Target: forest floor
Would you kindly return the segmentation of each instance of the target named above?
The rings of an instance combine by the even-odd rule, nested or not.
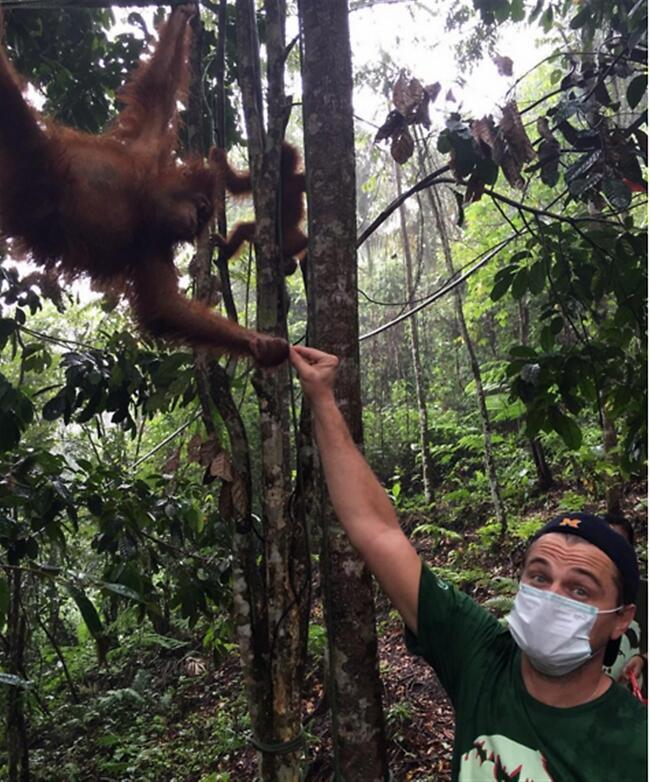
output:
[[[257,755],[248,738],[250,730],[236,647],[226,645],[217,665],[193,642],[174,648],[147,647],[134,633],[129,651],[123,648],[120,664],[84,677],[79,686],[81,704],[64,704],[32,733],[32,777],[35,782],[220,782],[255,782]],[[455,717],[451,705],[429,665],[405,652],[402,621],[380,593],[376,594],[379,659],[390,766],[394,782],[449,782]],[[461,540],[437,540],[421,535],[416,546],[426,563],[439,569],[479,602],[498,593],[498,584],[515,577],[526,544],[524,539],[512,538],[507,546],[487,548],[475,532],[467,531]],[[325,639],[319,605],[314,606],[317,632],[311,636],[304,705],[306,742],[304,782],[329,782],[332,778],[332,745],[322,663]],[[646,487],[640,486],[625,499],[625,510],[638,521],[644,512]],[[543,506],[530,510],[547,518],[556,510],[548,495]],[[401,522],[410,532],[423,517],[404,517]],[[645,552],[645,522],[638,522],[640,543]]]

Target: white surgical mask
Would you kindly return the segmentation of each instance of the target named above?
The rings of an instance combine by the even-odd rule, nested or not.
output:
[[[594,655],[589,641],[590,633],[599,614],[615,613],[623,606],[599,612],[596,607],[557,594],[547,590],[543,590],[521,583],[513,607],[507,619],[510,631],[516,643],[527,656],[535,669],[548,676],[562,676],[576,669]]]

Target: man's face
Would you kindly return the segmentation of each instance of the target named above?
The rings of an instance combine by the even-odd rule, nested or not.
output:
[[[548,590],[568,598],[594,606],[600,611],[616,608],[620,604],[616,567],[606,554],[598,548],[576,536],[557,533],[547,533],[535,541],[529,549],[522,574],[521,582],[542,590]],[[608,641],[621,636],[634,616],[635,605],[625,606],[619,613],[599,614],[590,635],[590,643],[593,651],[604,648]]]

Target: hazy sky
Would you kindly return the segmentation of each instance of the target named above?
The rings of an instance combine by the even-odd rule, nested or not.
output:
[[[454,45],[458,34],[445,31],[446,2],[431,0],[421,3],[405,3],[401,5],[378,5],[373,8],[356,11],[349,16],[355,70],[365,62],[378,61],[382,50],[386,51],[397,65],[408,69],[425,84],[439,81],[443,89],[432,107],[432,121],[436,110],[445,117],[458,104],[446,103],[444,99],[447,89],[452,88],[455,98],[462,104],[460,113],[481,116],[495,111],[513,82],[541,60],[550,50],[550,45],[541,40],[541,31],[538,25],[501,25],[498,53],[511,57],[514,62],[513,77],[509,78],[498,74],[496,67],[489,59],[469,72],[461,72],[456,62]],[[385,107],[376,95],[374,101],[362,91],[355,98],[355,109],[365,120],[381,122],[385,113]],[[421,7],[426,6],[436,9],[436,13],[429,13]],[[373,117],[373,104],[378,104],[378,113]],[[466,83],[462,88],[457,82],[459,77]]]

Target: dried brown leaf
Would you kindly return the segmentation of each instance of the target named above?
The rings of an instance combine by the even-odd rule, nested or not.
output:
[[[413,118],[420,104],[424,100],[426,93],[420,81],[414,77],[410,76],[406,71],[402,70],[393,87],[393,93],[392,98],[395,108],[408,120]]]
[[[441,84],[438,82],[436,82],[425,86],[424,89],[428,96],[431,102],[434,102],[441,90]]]
[[[212,460],[221,450],[221,446],[217,438],[213,434],[209,438],[202,443],[200,451],[200,457],[199,459],[201,466],[208,467]]]
[[[478,120],[472,121],[470,125],[470,131],[473,137],[477,142],[482,153],[493,157],[493,150],[498,146],[494,122],[491,116],[487,116]]]
[[[502,118],[499,124],[499,129],[504,137],[510,152],[516,164],[520,167],[536,158],[536,153],[526,133],[515,101],[511,101],[502,108]]]
[[[403,115],[399,111],[393,110],[388,113],[385,123],[379,128],[374,139],[375,143],[388,139],[401,132],[406,126],[406,121]]]
[[[415,111],[414,122],[420,124],[427,129],[430,128],[431,123],[430,119],[428,105],[429,107],[429,97],[425,91],[422,100]]]
[[[500,165],[507,180],[511,186],[517,189],[523,189],[525,183],[520,173],[521,168],[507,150],[502,156]]]
[[[499,75],[510,77],[513,75],[513,61],[510,57],[506,56],[502,56],[496,55],[493,59],[493,61],[497,67]]]
[[[547,141],[557,143],[556,139],[550,130],[549,126],[548,121],[545,117],[541,116],[537,118],[537,129],[541,137]]]
[[[484,190],[485,184],[477,173],[475,171],[470,177],[469,181],[468,181],[465,193],[465,203],[471,203],[479,201],[483,194]]]
[[[497,143],[494,148],[493,160],[500,165],[510,185],[518,189],[523,189],[524,181],[520,173],[523,165],[535,159],[536,153],[526,133],[515,101],[510,101],[502,110],[502,117],[498,127],[497,138]]]
[[[162,473],[169,475],[175,473],[178,468],[180,464],[180,446],[172,454],[165,463],[162,469]]]
[[[201,459],[201,454],[202,440],[200,434],[195,434],[188,443],[187,452],[188,461],[191,462],[199,463]]]
[[[414,149],[414,141],[407,128],[400,135],[393,139],[391,146],[391,154],[393,158],[398,164],[403,165],[412,156]]]
[[[209,468],[209,472],[212,477],[217,478],[229,483],[233,481],[233,473],[231,461],[226,451],[222,450],[219,454],[217,454],[211,462]]]

